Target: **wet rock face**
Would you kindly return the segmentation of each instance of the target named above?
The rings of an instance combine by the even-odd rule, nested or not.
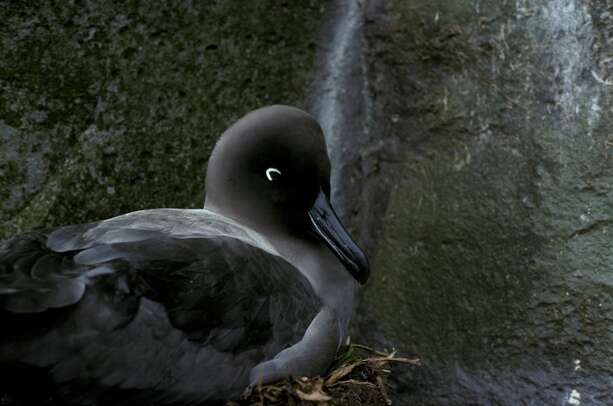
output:
[[[402,405],[409,400],[425,404],[613,404],[613,300],[613,108],[612,48],[613,2],[562,0],[505,2],[493,1],[371,1],[366,9],[367,69],[378,140],[362,157],[366,186],[362,204],[375,206],[385,200],[372,274],[362,311],[369,312],[380,328],[361,328],[373,340],[417,353],[427,366],[420,372],[409,372],[399,379],[397,394]]]
[[[229,0],[225,1],[165,2],[109,1],[31,2],[4,2],[0,8],[0,197],[0,238],[26,229],[70,223],[86,222],[134,210],[155,207],[202,207],[204,195],[204,177],[207,158],[219,134],[233,121],[254,108],[273,103],[303,105],[310,82],[309,73],[314,61],[315,41],[323,0],[282,3],[271,1],[249,2]]]

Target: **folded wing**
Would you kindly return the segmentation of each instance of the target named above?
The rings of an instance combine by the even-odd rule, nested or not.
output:
[[[55,392],[68,402],[83,403],[94,398],[101,403],[133,393],[135,401],[194,402],[236,396],[248,382],[250,368],[299,341],[321,306],[306,279],[288,263],[234,224],[184,211],[161,210],[136,213],[99,223],[66,227],[50,232],[28,233],[4,242],[0,248],[0,320],[3,332],[0,342],[0,367],[6,371],[41,370]],[[23,383],[23,377],[16,373],[10,387],[17,390]]]

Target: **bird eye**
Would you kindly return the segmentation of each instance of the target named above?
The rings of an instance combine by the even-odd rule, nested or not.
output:
[[[271,167],[266,170],[266,176],[269,181],[274,181],[279,179],[281,174],[282,174],[280,170]]]

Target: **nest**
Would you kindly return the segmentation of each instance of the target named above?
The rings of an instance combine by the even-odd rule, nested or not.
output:
[[[260,385],[244,393],[238,401],[227,402],[226,406],[301,406],[306,405],[333,406],[350,405],[354,406],[375,405],[392,405],[386,386],[386,377],[391,372],[389,368],[391,364],[396,363],[419,365],[419,360],[399,357],[394,353],[386,353],[374,350],[366,346],[355,344],[350,344],[341,348],[333,365],[325,377],[303,377],[283,380],[272,384]]]

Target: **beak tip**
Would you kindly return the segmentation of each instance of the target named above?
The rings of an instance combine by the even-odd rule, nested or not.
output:
[[[370,268],[368,260],[366,256],[364,255],[362,259],[362,263],[358,265],[356,272],[356,278],[361,285],[365,285],[368,280],[370,276]]]
[[[341,257],[341,261],[346,268],[353,277],[358,281],[360,285],[364,285],[368,280],[370,276],[370,266],[368,258],[364,251],[358,245],[354,243],[353,248],[351,251],[353,255],[342,258]]]
[[[309,211],[311,223],[315,232],[333,252],[351,275],[355,279],[363,286],[369,280],[370,268],[368,260],[364,252],[351,238],[340,222],[324,193],[321,191],[313,206]]]
[[[341,262],[353,277],[355,279],[362,285],[366,284],[370,276],[370,266],[368,258],[362,249],[354,242],[350,251],[349,249],[350,255],[341,255],[339,258]]]

